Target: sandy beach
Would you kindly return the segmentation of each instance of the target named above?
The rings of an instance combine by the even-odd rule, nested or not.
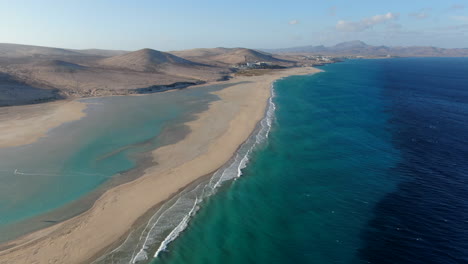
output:
[[[0,246],[6,250],[0,251],[0,263],[88,263],[103,250],[112,246],[124,236],[137,219],[157,204],[161,203],[197,179],[213,172],[227,162],[240,145],[247,139],[264,115],[272,83],[276,80],[285,76],[311,74],[318,72],[316,68],[295,68],[287,70],[275,71],[265,75],[248,77],[238,76],[226,82],[232,85],[215,93],[221,99],[212,103],[208,110],[197,115],[197,119],[186,124],[191,130],[188,136],[176,143],[156,149],[152,153],[156,166],[146,169],[142,177],[108,190],[97,200],[92,208],[78,216],[45,229],[32,233]],[[0,126],[0,147],[18,146],[31,143],[45,135],[49,129],[68,121],[76,120],[82,117],[86,104],[73,101],[29,106],[27,107],[47,107],[35,115],[28,112],[11,117],[2,111]]]
[[[80,119],[85,115],[84,110],[87,104],[76,101],[59,101],[49,103],[29,105],[25,106],[16,106],[0,108],[0,148],[17,146],[29,144],[34,142],[40,138],[45,136],[49,130],[58,126],[63,123]]]

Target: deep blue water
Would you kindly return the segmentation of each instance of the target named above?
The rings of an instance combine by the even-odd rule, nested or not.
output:
[[[416,59],[353,60],[323,67],[325,72],[310,76],[293,76],[275,83],[276,116],[268,140],[253,153],[239,180],[224,185],[218,193],[205,201],[184,232],[153,262],[158,263],[406,263],[468,263],[468,59],[420,58]]]
[[[392,170],[394,175],[402,175],[405,180],[398,185],[397,190],[388,194],[376,204],[373,210],[375,215],[362,232],[364,245],[359,251],[361,258],[373,263],[468,263],[468,59],[402,59],[393,61],[381,62],[386,72],[385,77],[384,95],[391,103],[391,123],[396,127],[392,132],[392,144],[400,150],[402,159]]]

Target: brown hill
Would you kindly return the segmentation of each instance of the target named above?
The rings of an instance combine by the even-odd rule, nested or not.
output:
[[[57,89],[43,89],[30,85],[15,78],[15,77],[5,73],[0,72],[0,107],[5,106],[24,104],[38,103],[42,102],[47,101],[62,99]]]
[[[31,66],[38,70],[45,70],[57,72],[74,72],[80,70],[84,70],[88,67],[81,65],[61,60],[49,60],[45,61],[42,61],[35,63]]]
[[[98,56],[107,57],[116,56],[125,54],[130,53],[130,51],[118,50],[110,50],[96,49],[92,49],[74,50],[70,49],[70,51],[78,52],[78,53],[86,55],[94,55]]]
[[[70,49],[56,48],[39,46],[16,44],[4,43],[0,43],[0,57],[9,58],[40,57],[40,58],[55,57],[75,57],[92,56],[107,57],[120,55],[124,54],[129,53],[128,51],[118,50],[85,49],[83,50],[74,49]]]
[[[222,62],[229,64],[236,64],[250,62],[256,62],[260,61],[269,62],[285,62],[282,60],[276,58],[269,54],[260,52],[251,49],[239,48],[238,49],[234,49],[226,53],[215,56],[213,59],[214,60]]]
[[[155,50],[149,49],[144,49],[125,54],[104,59],[98,62],[100,65],[111,68],[124,69],[136,71],[152,72],[161,71],[164,67],[176,65],[179,66],[184,66],[188,67],[197,66],[197,64],[188,60],[181,58],[171,54]]]
[[[235,49],[218,47],[219,48],[201,48],[185,50],[177,51],[171,51],[170,53],[180,57],[188,58],[189,57],[195,58],[200,57],[209,57],[224,54],[233,50]]]
[[[65,49],[58,48],[54,48],[38,46],[24,45],[18,44],[0,43],[0,57],[14,58],[23,57],[35,57],[58,56],[77,56],[84,55],[78,52]]]
[[[150,49],[144,49],[133,52],[98,50],[74,50],[0,43],[0,105],[20,104],[67,98],[110,95],[121,95],[155,91],[167,88],[228,79],[232,72],[231,66],[240,63],[260,61],[274,62],[279,65],[285,61],[266,53],[240,48],[232,49],[224,48],[191,50],[181,52],[188,56],[183,58],[173,54],[158,51]]]
[[[269,62],[279,64],[292,63],[289,61],[277,58],[270,54],[250,49],[242,48],[215,48],[211,49],[195,49],[179,51],[174,51],[170,53],[196,62],[208,64],[223,65],[233,65],[250,62]]]

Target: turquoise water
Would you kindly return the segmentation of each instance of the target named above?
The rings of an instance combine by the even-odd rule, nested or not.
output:
[[[468,58],[416,58],[384,60],[354,60],[322,67],[326,72],[310,76],[290,77],[275,83],[275,118],[269,138],[254,151],[240,178],[221,187],[217,194],[206,199],[183,232],[159,253],[153,264],[216,263],[418,263],[468,263],[468,196],[467,187],[468,126]]]
[[[276,82],[274,86],[275,95],[269,106],[267,115],[251,138],[241,146],[237,154],[211,178],[198,181],[154,212],[149,212],[147,225],[132,228],[128,237],[119,247],[101,258],[97,263],[139,263],[157,254],[151,263],[366,263],[468,263],[468,196],[467,187],[468,127],[468,59],[420,58],[419,59],[353,60],[323,67],[325,72],[310,76],[292,76]],[[10,227],[25,220],[37,227],[39,222],[57,219],[55,214],[43,214],[56,211],[102,187],[130,179],[134,168],[141,164],[146,151],[179,139],[187,132],[180,124],[207,107],[207,103],[218,98],[207,93],[221,86],[149,96],[91,99],[88,117],[53,130],[48,137],[32,145],[0,150],[0,230],[2,240]],[[167,136],[166,130],[176,127],[180,134]]]
[[[372,209],[376,202],[396,187],[397,180],[389,175],[392,168],[400,158],[399,151],[392,146],[389,121],[390,115],[385,111],[389,106],[383,95],[383,88],[380,78],[383,69],[360,61],[351,61],[324,67],[325,72],[310,76],[294,76],[278,81],[275,85],[276,117],[268,140],[254,152],[249,163],[238,180],[223,187],[218,194],[208,199],[186,229],[153,263],[348,263],[353,261],[362,242],[359,235],[361,229],[372,216]]]
[[[210,101],[217,100],[217,96],[208,92],[223,88],[223,85],[203,88],[181,90],[176,92],[162,93],[143,96],[127,96],[86,99],[88,115],[79,121],[67,123],[50,131],[49,135],[33,144],[0,150],[0,235],[2,241],[70,217],[86,209],[92,202],[91,193],[96,197],[101,189],[127,181],[137,176],[131,171],[144,161],[144,153],[158,147],[181,139],[189,131],[180,124],[194,118],[194,114],[207,109]],[[177,133],[173,132],[177,126]]]

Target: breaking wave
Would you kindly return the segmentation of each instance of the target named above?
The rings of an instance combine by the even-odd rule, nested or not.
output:
[[[168,245],[178,237],[181,232],[185,230],[191,218],[198,211],[200,203],[206,198],[214,194],[221,185],[227,181],[234,180],[242,175],[242,171],[246,166],[249,160],[250,155],[256,147],[267,139],[272,126],[276,107],[273,101],[275,94],[272,84],[271,91],[271,95],[264,118],[262,119],[254,132],[239,148],[233,158],[222,167],[215,172],[210,179],[192,186],[188,187],[180,193],[168,201],[153,215],[145,226],[132,230],[124,242],[119,246],[107,254],[96,260],[94,263],[139,263],[148,260],[150,255],[155,258],[165,251]],[[156,245],[159,245],[155,251]]]

